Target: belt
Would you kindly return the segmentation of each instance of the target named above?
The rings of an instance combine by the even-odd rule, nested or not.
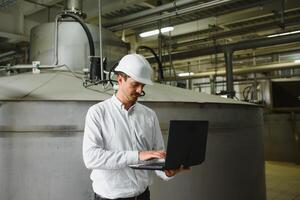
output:
[[[104,198],[95,193],[95,200],[150,200],[150,192],[148,186],[147,189],[141,194],[137,196],[125,198],[112,199]]]

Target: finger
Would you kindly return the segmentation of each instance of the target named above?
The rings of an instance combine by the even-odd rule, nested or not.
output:
[[[161,152],[153,152],[152,155],[157,156],[159,158],[164,158],[165,157],[165,153]]]

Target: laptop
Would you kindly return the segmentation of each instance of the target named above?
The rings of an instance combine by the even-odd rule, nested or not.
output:
[[[149,170],[164,170],[177,169],[182,166],[185,168],[201,164],[205,160],[205,156],[207,139],[209,121],[185,120],[171,120],[170,123],[169,134],[167,148],[166,156],[165,160],[163,159],[155,159],[138,164],[133,165],[129,165],[132,169]]]

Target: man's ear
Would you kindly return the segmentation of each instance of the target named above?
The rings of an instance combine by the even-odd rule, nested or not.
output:
[[[122,76],[120,75],[118,75],[117,78],[118,85],[119,85],[124,81]]]

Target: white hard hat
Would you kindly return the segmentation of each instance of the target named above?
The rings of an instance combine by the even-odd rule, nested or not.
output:
[[[115,69],[116,72],[122,72],[129,76],[136,81],[137,81],[144,84],[153,85],[151,78],[152,73],[152,69],[149,63],[142,55],[136,54],[131,54],[124,56],[120,61],[118,65]]]

